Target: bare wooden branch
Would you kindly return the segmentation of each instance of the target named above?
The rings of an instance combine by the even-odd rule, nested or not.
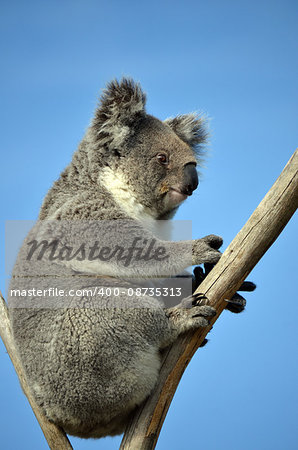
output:
[[[6,304],[0,291],[0,334],[17,374],[22,388],[40,425],[46,439],[51,450],[70,450],[72,447],[65,433],[59,427],[48,421],[36,403],[31,393],[21,364],[18,355],[12,336],[8,312]]]
[[[160,375],[156,386],[150,397],[136,412],[123,438],[120,448],[122,450],[150,450],[154,449],[164,420],[172,399],[182,375],[193,355],[200,345],[213,324],[218,318],[225,306],[225,299],[229,299],[233,295],[250,272],[279,235],[298,207],[298,150],[296,150],[280,176],[241,230],[226,250],[219,262],[199,287],[199,291],[205,294],[216,309],[218,313],[208,329],[198,330],[194,333],[188,333],[180,337],[172,347],[168,348],[164,355]]]

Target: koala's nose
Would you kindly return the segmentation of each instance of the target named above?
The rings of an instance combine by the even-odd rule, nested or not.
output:
[[[186,195],[191,195],[193,191],[197,188],[199,182],[196,168],[195,164],[190,163],[184,166],[184,170],[183,189],[183,193],[188,194]]]

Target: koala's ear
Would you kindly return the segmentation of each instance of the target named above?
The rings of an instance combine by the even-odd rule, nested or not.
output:
[[[94,118],[91,127],[95,134],[96,140],[103,144],[112,144],[117,147],[121,145],[132,130],[133,124],[138,118],[145,115],[145,109],[146,97],[139,84],[128,78],[123,78],[120,82],[116,80],[109,82],[100,99],[99,105],[95,112]]]
[[[208,137],[207,126],[207,119],[195,113],[189,113],[191,114],[180,115],[174,118],[168,118],[163,122],[171,127],[176,134],[185,142],[189,145],[196,151],[200,150],[200,146],[206,142]]]

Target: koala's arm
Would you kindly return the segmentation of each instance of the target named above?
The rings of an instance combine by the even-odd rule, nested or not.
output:
[[[132,258],[128,266],[125,266],[125,259],[114,261],[92,261],[87,264],[83,261],[74,261],[69,264],[74,270],[94,274],[100,274],[110,276],[120,275],[131,276],[146,276],[150,277],[157,276],[170,276],[177,275],[187,267],[204,263],[210,263],[215,264],[220,259],[221,254],[216,247],[220,247],[222,240],[219,236],[210,235],[200,239],[174,242],[158,240],[146,230],[140,229],[140,236],[136,235],[133,237],[136,239],[141,236],[149,243],[154,241],[154,247],[152,253],[155,251],[160,253],[149,262]],[[127,239],[124,248],[129,248],[130,244],[133,245],[133,239]],[[144,252],[147,250],[148,244],[144,248]],[[121,246],[121,240],[116,242]]]
[[[68,221],[42,221],[37,224],[36,231],[36,242],[45,241],[49,243],[57,239],[58,244],[54,264],[58,266],[65,266],[77,272],[94,275],[115,276],[136,276],[147,277],[176,275],[189,266],[204,263],[216,264],[222,254],[217,250],[222,244],[222,240],[219,236],[209,235],[203,238],[194,240],[185,240],[176,242],[159,239],[149,230],[137,221],[131,220],[109,221]],[[73,254],[83,246],[85,255],[79,254],[75,257],[63,257],[66,249],[73,249],[68,254]],[[86,250],[94,248],[92,254]],[[35,257],[39,256],[37,251]]]

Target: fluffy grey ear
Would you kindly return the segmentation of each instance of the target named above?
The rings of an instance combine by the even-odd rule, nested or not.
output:
[[[100,99],[100,102],[95,114],[91,127],[96,137],[96,141],[102,145],[107,144],[112,145],[116,147],[120,146],[131,132],[131,128],[133,124],[137,119],[145,114],[145,110],[146,96],[143,92],[139,84],[128,78],[122,78],[120,82],[116,80],[109,82]]]
[[[168,118],[163,122],[171,127],[176,134],[185,142],[192,147],[195,151],[199,151],[202,144],[206,143],[208,137],[207,126],[207,120],[203,117],[195,113],[189,113],[191,114],[180,115],[174,118]]]

